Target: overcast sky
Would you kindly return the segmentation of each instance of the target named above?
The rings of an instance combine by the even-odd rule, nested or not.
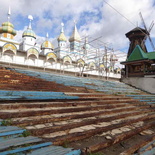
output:
[[[7,14],[9,6],[11,7],[11,21],[14,25],[17,32],[16,40],[20,40],[22,33],[27,27],[29,22],[28,15],[32,15],[34,19],[32,23],[32,28],[38,37],[38,42],[45,38],[47,32],[49,33],[49,37],[52,42],[56,38],[57,38],[60,33],[61,26],[61,22],[63,22],[65,26],[64,27],[65,34],[68,38],[73,30],[74,20],[76,20],[78,29],[81,36],[83,37],[87,35],[90,41],[96,38],[100,37],[98,44],[101,44],[101,41],[108,44],[115,49],[120,50],[127,52],[129,41],[125,36],[125,32],[126,33],[137,26],[143,26],[141,20],[139,16],[139,12],[141,11],[148,28],[155,17],[155,0],[92,0],[0,0],[0,23],[7,21]],[[155,28],[154,26],[151,32],[151,38],[155,37]],[[93,42],[90,43],[93,44]]]

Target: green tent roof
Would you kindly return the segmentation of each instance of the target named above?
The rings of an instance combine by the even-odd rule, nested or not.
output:
[[[134,49],[130,56],[128,57],[127,61],[133,61],[147,59],[149,58],[147,54],[149,53],[145,53],[138,44]],[[155,59],[155,55],[154,53],[154,57]],[[150,56],[151,58],[151,53]]]
[[[148,54],[147,52],[148,59],[155,60],[155,52],[149,52]]]

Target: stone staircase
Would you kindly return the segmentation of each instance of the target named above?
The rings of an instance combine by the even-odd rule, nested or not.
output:
[[[104,149],[114,146],[117,142],[119,145],[129,139],[133,145],[134,142],[133,137],[139,136],[143,139],[154,136],[155,116],[155,107],[150,107],[150,105],[144,103],[132,98],[121,95],[106,95],[102,93],[66,93],[67,95],[74,96],[79,96],[80,98],[74,101],[68,100],[61,101],[35,102],[28,102],[8,103],[0,105],[0,118],[6,120],[10,120],[11,125],[19,126],[29,131],[31,135],[36,136],[42,138],[46,141],[51,142],[55,145],[60,145],[78,150],[82,150],[83,154],[88,154],[91,152],[96,152],[100,151],[104,153]],[[130,149],[124,144],[125,146],[121,148],[119,154],[126,150]],[[133,153],[139,149],[140,149],[141,143],[139,145]],[[144,131],[144,135],[142,134]],[[111,154],[111,152],[107,152]]]
[[[137,155],[141,154],[145,155],[154,151],[155,145],[155,112],[154,95],[149,95],[129,86],[119,82],[73,77],[65,75],[58,75],[51,73],[39,72],[17,69],[11,69],[9,70],[1,69],[1,77],[0,88],[5,90],[0,90],[0,116],[1,122],[5,122],[5,125],[17,126],[31,133],[31,136],[40,138],[43,143],[53,145],[50,148],[39,146],[35,143],[31,143],[29,147],[30,152],[25,152],[28,154],[43,154],[43,151],[50,155],[55,153],[58,155],[75,155],[84,154],[89,155],[98,152],[98,154],[118,155],[133,154]],[[13,144],[6,149],[0,149],[0,154],[5,151],[13,151],[11,153],[16,153],[14,150],[20,150],[20,154],[24,154],[23,150],[19,148],[15,149]],[[5,128],[5,126],[0,126],[0,129]],[[36,144],[38,148],[32,147]],[[0,137],[0,140],[4,140],[3,138]],[[68,151],[63,147],[68,148]],[[10,152],[5,153],[10,154]]]

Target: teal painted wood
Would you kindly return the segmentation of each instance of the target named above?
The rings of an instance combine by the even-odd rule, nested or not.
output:
[[[5,151],[0,153],[0,155],[6,155],[10,154],[17,153],[29,150],[37,149],[38,148],[45,147],[53,144],[50,142],[45,142],[47,143],[43,143],[39,144],[26,147],[14,149],[14,150]]]
[[[144,152],[142,153],[141,151],[140,155],[155,155],[155,148],[152,149]],[[135,153],[134,155],[139,155],[139,153]]]
[[[78,150],[74,150],[70,152],[65,154],[66,155],[80,155],[81,154],[81,150],[80,149]]]
[[[26,74],[30,76],[31,76],[43,79],[49,81],[53,81],[57,83],[60,83],[65,85],[70,86],[84,87],[97,90],[97,91],[104,92],[108,94],[110,94],[120,92],[124,93],[124,91],[129,93],[133,93],[139,94],[139,92],[137,92],[137,89],[131,87],[125,84],[119,82],[107,81],[100,80],[90,79],[79,77],[70,76],[64,75],[59,75],[52,73],[41,72],[18,69],[15,69],[15,71]],[[108,91],[105,91],[105,87],[106,89]],[[92,84],[93,84],[93,86],[89,85]]]
[[[0,100],[16,100],[21,98],[21,96],[0,96]]]
[[[33,143],[37,142],[41,142],[42,140],[40,138],[29,136],[30,137],[25,137],[15,138],[11,138],[7,140],[4,140],[4,141],[0,143],[0,150],[2,150],[3,148],[3,150],[13,146],[19,146],[20,145]]]
[[[144,151],[153,144],[155,144],[155,140],[153,140],[153,141],[144,146],[145,147],[140,148],[140,150],[138,151],[143,152]]]
[[[54,154],[59,155],[64,155],[68,152],[72,150],[68,148],[64,148],[60,146],[58,147],[60,148],[55,149],[54,147],[54,149],[49,151],[44,154],[45,155],[56,155]]]
[[[27,130],[24,129],[22,130],[18,130],[6,132],[0,133],[0,137],[5,136],[17,134],[23,133],[23,132]]]
[[[35,155],[47,153],[50,151],[52,152],[52,150],[56,150],[59,149],[59,146],[50,146],[42,148],[35,150],[34,150],[30,153],[27,155]]]
[[[62,92],[44,92],[40,91],[42,92],[38,91],[16,91],[4,90],[0,90],[0,96],[11,96],[9,97],[14,96],[18,96],[16,97],[21,96],[41,96],[39,95],[48,96],[56,96],[59,95],[57,96],[64,95],[64,93]]]
[[[145,102],[149,102],[151,100],[140,100],[138,101]]]
[[[139,96],[137,97],[133,97],[136,99],[155,99],[155,96]]]
[[[60,146],[48,146],[50,147],[43,148],[36,150],[35,150],[28,154],[29,155],[36,155],[40,154],[47,155],[64,155],[72,150],[71,148],[64,148]]]
[[[0,90],[0,100],[44,100],[59,99],[77,99],[80,97],[76,96],[70,96],[66,95],[62,92],[47,92],[31,91],[12,91]]]
[[[155,148],[152,149],[147,151],[143,153],[140,154],[142,155],[155,155]]]
[[[7,138],[3,138],[3,141],[0,141],[0,148],[1,146],[2,145],[7,144],[14,141],[15,142],[16,141],[20,141],[24,140],[24,141],[36,138],[36,137],[31,136],[25,137],[20,137],[16,136],[18,137],[12,136],[11,138],[10,136]],[[20,136],[22,136],[21,134]],[[40,138],[40,140],[41,140],[41,139]]]
[[[149,104],[155,104],[155,102],[146,102]]]
[[[18,97],[8,97],[10,96],[3,97],[5,96],[0,96],[0,100],[45,100],[60,99],[79,99],[79,97],[77,96],[66,96],[68,95],[64,96],[66,95],[60,96],[46,96],[48,97],[43,96],[39,95],[41,96],[32,96]]]
[[[52,96],[54,97],[50,96],[52,97],[46,97],[42,96],[38,97],[40,96],[36,97],[38,96],[34,97],[36,96],[28,96],[24,98],[27,100],[45,100],[58,99],[77,99],[80,97],[76,96],[69,96],[65,95],[67,96],[63,95],[65,96]]]
[[[22,133],[18,134],[12,135],[0,137],[0,142],[4,142],[2,141],[8,139],[12,138],[16,138],[23,135],[22,134]]]
[[[138,96],[141,97],[155,97],[155,95],[125,95],[127,96],[138,97]]]
[[[11,131],[18,130],[22,129],[15,126],[0,126],[0,133]]]

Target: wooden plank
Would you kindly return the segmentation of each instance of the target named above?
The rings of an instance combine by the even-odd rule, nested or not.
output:
[[[10,147],[15,146],[19,146],[20,145],[32,143],[36,142],[40,142],[43,140],[41,139],[36,137],[28,136],[30,137],[25,137],[13,138],[6,140],[4,140],[4,141],[0,143],[0,150],[2,150],[3,148],[3,150]]]
[[[143,147],[139,149],[139,152],[143,152],[149,148],[151,146],[155,144],[155,140],[153,140],[153,141],[149,143]]]
[[[2,141],[3,143],[3,140],[11,138],[15,138],[23,135],[21,134],[14,134],[16,135],[12,135],[1,137],[0,138],[0,143]]]
[[[131,116],[139,115],[141,114],[145,114],[141,111],[133,113],[122,114],[122,116],[120,113],[120,115],[108,117],[95,119],[80,121],[82,122],[70,123],[64,125],[60,125],[49,127],[45,127],[42,129],[43,128],[37,129],[28,130],[32,133],[32,134],[38,136],[39,134],[39,136],[44,134],[60,131],[62,131],[75,128],[88,125],[101,123],[104,122],[109,122],[110,119],[111,121],[114,120],[124,118]]]
[[[24,126],[31,125],[42,124],[47,123],[67,120],[76,119],[86,118],[99,116],[111,114],[112,113],[116,114],[122,112],[122,110],[119,109],[119,111],[117,110],[113,110],[113,113],[112,110],[110,114],[110,110],[109,112],[104,111],[88,113],[82,114],[75,114],[67,116],[55,117],[47,118],[43,118],[35,119],[31,120],[31,122],[28,120],[24,120],[19,122],[19,121],[12,122],[14,126],[15,125],[20,125]],[[133,112],[127,114],[130,115],[128,116],[133,115],[143,114],[155,111],[155,109],[150,109],[141,111]],[[128,110],[128,112],[130,111],[128,109],[125,109],[123,111],[124,112]],[[120,117],[121,119],[121,116]]]
[[[71,149],[70,148],[66,148],[60,147],[59,149],[50,151],[46,153],[44,154],[46,155],[50,155],[48,154],[53,155],[63,155],[71,151]]]
[[[148,116],[144,116],[140,118],[127,120],[123,122],[115,124],[110,125],[105,127],[99,127],[95,129],[88,130],[83,132],[81,132],[70,134],[64,136],[60,136],[55,138],[49,138],[49,140],[53,141],[53,144],[57,145],[61,145],[66,140],[71,142],[72,141],[80,140],[93,136],[97,134],[100,134],[104,132],[118,128],[128,125],[130,125],[134,123],[142,121],[146,121],[154,119],[155,115],[150,115]]]
[[[77,112],[82,111],[80,112],[84,111],[99,110],[105,109],[105,107],[103,106],[98,106],[96,107],[84,107],[72,108],[62,109],[50,110],[46,110],[32,111],[34,110],[29,111],[15,112],[9,113],[11,112],[1,112],[0,114],[0,118],[5,118],[3,119],[10,118],[22,117],[33,116],[37,116],[44,115],[62,113],[60,114],[65,113]],[[128,108],[128,110],[137,110],[140,108],[138,107],[130,107],[132,108]],[[141,109],[145,109],[150,106],[146,106],[148,107],[143,106],[142,108],[141,106]],[[120,108],[119,111],[122,111]],[[115,111],[114,109],[112,112]]]
[[[84,103],[78,102],[73,103],[67,102],[56,102],[58,103],[53,102],[49,103],[51,102],[45,102],[37,104],[38,103],[24,103],[12,104],[14,103],[10,104],[3,104],[1,105],[1,109],[5,109],[9,110],[8,109],[12,110],[13,109],[28,108],[38,108],[53,107],[66,107],[85,106],[100,105],[105,106],[105,109],[111,109],[117,107],[122,107],[123,105],[127,107],[128,106],[132,106],[129,104],[121,103],[117,100],[113,100],[115,101],[105,102],[82,102]],[[110,105],[108,104],[109,102],[110,104]]]
[[[21,130],[21,128],[14,126],[0,126],[0,133],[11,131],[17,130]]]
[[[155,155],[155,148],[152,149],[147,151],[143,153],[140,154],[142,155]]]
[[[153,140],[155,140],[155,134],[153,135],[147,135],[145,139],[146,140],[143,140],[139,143],[132,146],[128,149],[124,151],[121,153],[119,154],[122,155],[128,155],[133,153],[139,149],[140,148],[146,145],[152,141]]]
[[[3,145],[5,143],[9,144],[7,143],[15,141],[20,141],[24,140],[25,141],[30,139],[34,139],[38,137],[35,137],[31,136],[25,137],[18,137],[20,136],[14,137],[10,137],[10,136],[7,138],[3,138],[3,141],[0,141],[0,148],[2,144]],[[40,139],[40,140],[41,140],[42,139]],[[38,139],[39,139],[39,138],[38,138]]]
[[[66,155],[80,155],[81,154],[81,150],[80,149],[78,150],[74,150],[70,152],[65,154]]]
[[[53,149],[55,151],[61,147],[59,146],[49,146],[47,147],[42,148],[35,150],[34,150],[29,154],[31,155],[35,155],[48,153],[50,150],[52,152]]]
[[[51,146],[47,147],[39,149],[33,151],[28,155],[37,155],[39,154],[50,155],[48,154],[53,155],[64,155],[70,152],[72,152],[72,148],[64,148],[60,146]],[[76,152],[76,151],[72,153],[76,153],[75,155],[78,155]],[[69,154],[72,155],[74,154]]]
[[[45,142],[47,143],[43,143],[39,144],[26,147],[14,149],[14,150],[5,151],[0,153],[0,155],[6,155],[16,153],[25,151],[30,150],[37,149],[38,148],[45,147],[53,144],[50,142]]]
[[[105,141],[91,146],[87,148],[85,148],[82,150],[84,153],[95,152],[107,147],[111,146],[117,143],[119,143],[119,142],[129,138],[143,131],[144,130],[145,130],[153,126],[155,126],[155,122],[154,121],[150,123],[146,123],[146,124],[142,126],[137,128],[130,131],[128,131],[122,134],[120,134],[117,136],[116,136],[111,140]]]
[[[22,130],[18,130],[12,131],[1,133],[0,132],[0,137],[5,136],[17,134],[23,133],[23,132],[27,130],[24,129]]]

